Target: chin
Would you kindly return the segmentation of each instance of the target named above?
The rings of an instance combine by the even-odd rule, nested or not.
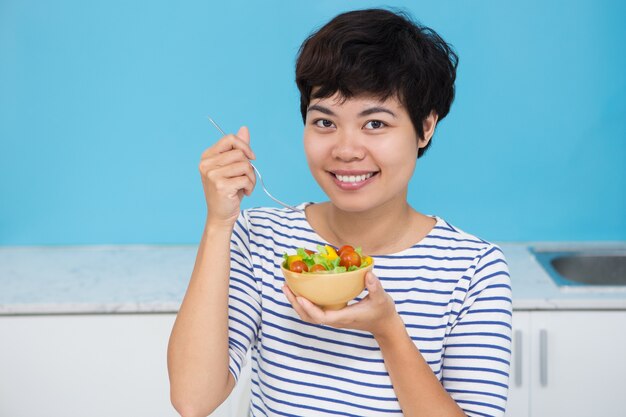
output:
[[[364,212],[376,207],[376,205],[371,199],[368,195],[363,194],[359,195],[354,194],[353,196],[347,195],[342,195],[340,196],[327,194],[332,204],[340,210],[342,211],[355,213],[360,212]]]

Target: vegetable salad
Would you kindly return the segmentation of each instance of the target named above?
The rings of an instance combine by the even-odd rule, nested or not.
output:
[[[349,245],[345,245],[337,250],[333,246],[327,245],[317,245],[317,251],[313,251],[305,248],[297,248],[296,255],[283,254],[284,260],[283,267],[291,271],[301,273],[339,273],[352,271],[367,267],[373,263],[372,257],[363,255],[360,247],[355,248]]]

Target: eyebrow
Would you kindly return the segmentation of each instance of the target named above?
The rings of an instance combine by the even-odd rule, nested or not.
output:
[[[383,113],[387,113],[394,117],[395,119],[396,115],[396,114],[390,110],[384,107],[371,107],[359,113],[359,116],[366,116],[371,114],[383,112]]]
[[[397,117],[395,113],[385,107],[375,106],[362,111],[357,115],[360,117],[367,116],[373,114],[382,112],[387,113],[394,117]],[[312,105],[307,109],[307,113],[311,111],[318,111],[327,115],[336,116],[336,115],[333,111],[326,107],[318,105]]]

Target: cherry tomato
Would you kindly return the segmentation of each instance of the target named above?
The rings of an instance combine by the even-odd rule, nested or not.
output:
[[[304,272],[308,272],[308,266],[304,262],[300,260],[295,260],[297,261],[293,261],[290,265],[290,271],[296,272],[299,273]]]
[[[309,272],[314,272],[325,271],[327,270],[323,265],[319,264],[314,264],[309,270]]]
[[[291,264],[296,261],[302,261],[302,257],[298,255],[292,255],[287,257],[287,269],[289,269]]]
[[[357,253],[353,251],[347,251],[347,250],[341,253],[339,265],[348,268],[353,265],[359,267],[361,264],[361,258],[358,253]]]
[[[315,252],[311,250],[305,249],[303,250],[309,255],[313,255]]]
[[[337,252],[337,254],[341,257],[342,254],[346,251],[350,252],[354,252],[355,248],[349,245],[343,245]]]

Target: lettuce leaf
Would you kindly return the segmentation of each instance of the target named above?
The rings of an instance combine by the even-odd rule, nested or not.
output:
[[[326,270],[330,270],[334,269],[330,261],[325,257],[319,254],[313,254],[314,264],[319,264],[323,265],[326,269]]]
[[[316,246],[318,254],[328,255],[328,253],[326,249],[323,245],[318,245]]]

